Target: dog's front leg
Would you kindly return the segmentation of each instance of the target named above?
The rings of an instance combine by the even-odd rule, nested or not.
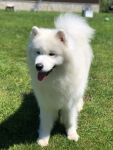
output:
[[[77,133],[77,129],[78,115],[78,109],[77,111],[76,107],[72,106],[71,108],[64,108],[62,111],[62,115],[61,113],[62,120],[66,128],[67,136],[69,140],[71,140],[78,141],[79,137],[79,135]]]
[[[53,110],[46,110],[42,108],[41,107],[40,114],[40,122],[39,133],[39,137],[37,141],[39,145],[43,147],[48,145],[49,140],[51,131],[53,127],[54,122],[57,116],[56,117],[56,112]]]

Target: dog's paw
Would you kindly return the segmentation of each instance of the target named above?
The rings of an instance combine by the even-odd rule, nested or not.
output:
[[[67,139],[68,138],[70,140],[76,141],[77,142],[79,138],[79,135],[75,132],[71,133],[68,133]]]
[[[81,112],[83,110],[83,106],[78,106],[77,108],[78,112]]]
[[[80,99],[77,105],[77,108],[78,112],[82,111],[84,103],[83,99]]]
[[[48,145],[48,139],[38,139],[37,142],[41,147],[49,146]]]

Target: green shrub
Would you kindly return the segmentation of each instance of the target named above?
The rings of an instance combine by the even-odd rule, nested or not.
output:
[[[112,3],[113,5],[113,0],[100,0],[100,11],[103,12],[108,12],[109,11],[109,7]]]

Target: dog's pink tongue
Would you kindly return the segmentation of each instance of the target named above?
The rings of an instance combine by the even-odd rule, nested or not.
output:
[[[38,75],[38,77],[37,77],[39,81],[41,81],[46,78],[46,74],[43,72],[39,72]]]

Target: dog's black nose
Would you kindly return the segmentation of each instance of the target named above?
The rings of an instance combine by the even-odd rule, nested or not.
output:
[[[40,71],[43,69],[43,64],[42,63],[38,63],[37,65],[36,63],[36,68],[39,72]]]

